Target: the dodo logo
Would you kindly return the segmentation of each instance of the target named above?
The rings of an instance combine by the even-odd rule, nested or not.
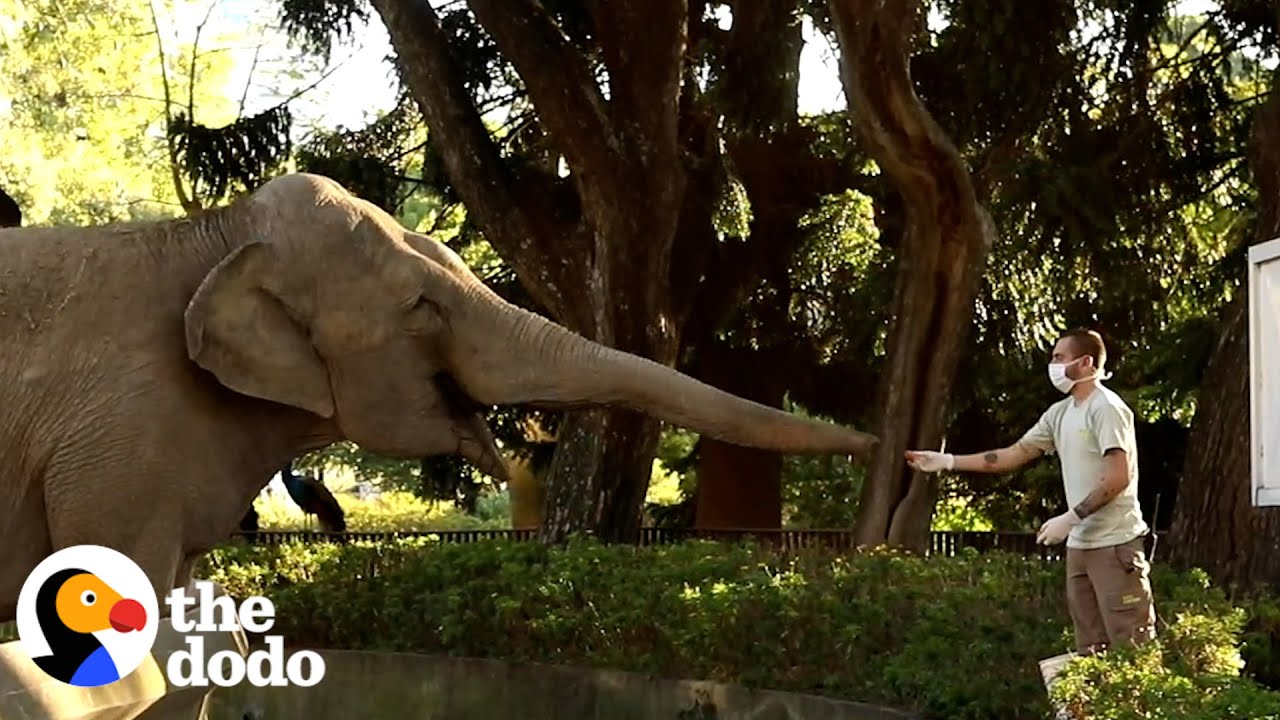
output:
[[[46,558],[31,572],[21,590],[15,618],[22,648],[46,674],[72,686],[93,687],[112,683],[131,674],[148,655],[157,636],[158,603],[152,586],[144,572],[126,556],[107,547],[84,545],[64,549]]]

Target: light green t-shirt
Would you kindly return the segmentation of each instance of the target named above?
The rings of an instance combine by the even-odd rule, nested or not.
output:
[[[1119,448],[1126,452],[1130,482],[1120,494],[1074,528],[1067,539],[1067,547],[1087,549],[1121,544],[1146,533],[1148,528],[1143,519],[1137,495],[1138,483],[1138,461],[1133,413],[1116,393],[1097,383],[1095,391],[1079,404],[1070,396],[1050,406],[1035,425],[1021,438],[1022,442],[1059,457],[1068,507],[1074,507],[1088,496],[1101,482],[1103,467],[1103,455],[1108,449]]]

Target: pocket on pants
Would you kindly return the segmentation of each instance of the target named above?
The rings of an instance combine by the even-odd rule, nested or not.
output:
[[[1140,642],[1151,638],[1154,632],[1153,607],[1148,589],[1142,584],[1136,582],[1134,587],[1107,594],[1105,601],[1106,620],[1113,642],[1125,640]]]
[[[1148,596],[1143,587],[1138,586],[1107,594],[1106,605],[1109,612],[1118,617],[1125,617],[1129,615],[1138,615],[1145,609],[1148,603]]]
[[[1127,543],[1115,547],[1116,557],[1122,570],[1127,574],[1139,573],[1145,575],[1149,568],[1143,549],[1139,546],[1135,547],[1134,543]]]

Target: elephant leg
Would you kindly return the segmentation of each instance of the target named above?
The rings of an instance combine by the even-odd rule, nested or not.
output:
[[[172,588],[185,556],[183,530],[183,509],[176,493],[151,493],[141,497],[129,491],[135,487],[121,487],[120,478],[149,474],[144,466],[129,471],[98,468],[98,472],[51,474],[46,481],[46,503],[53,550],[86,544],[105,546],[123,553],[135,562],[152,582],[162,618],[170,613],[164,601]]]
[[[0,622],[15,621],[18,598],[26,578],[38,564],[52,553],[52,545],[46,521],[43,495],[39,486],[34,483],[12,512],[10,522],[0,527],[0,538],[4,538],[4,549],[0,554]]]
[[[26,578],[37,565],[52,553],[52,546],[42,527],[38,538],[32,536],[27,540],[12,538],[13,544],[7,547],[4,552],[3,569],[0,573],[0,623],[14,621],[16,617],[17,602]],[[43,526],[43,521],[38,521],[39,525]]]
[[[174,579],[174,587],[181,587],[188,588],[188,593],[192,589],[192,585],[195,567],[199,560],[200,554],[189,554],[183,560]]]

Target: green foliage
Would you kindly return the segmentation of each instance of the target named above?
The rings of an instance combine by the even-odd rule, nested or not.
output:
[[[1260,594],[1234,606],[1228,603],[1222,590],[1211,588],[1206,574],[1195,569],[1183,575],[1183,582],[1167,587],[1164,597],[1157,597],[1157,613],[1171,619],[1155,642],[1136,648],[1122,648],[1103,655],[1075,659],[1062,670],[1050,694],[1054,701],[1071,710],[1079,720],[1136,720],[1155,717],[1200,720],[1280,718],[1280,685],[1256,682],[1268,671],[1268,659],[1259,647],[1275,642],[1276,597]]]
[[[291,127],[292,118],[287,106],[281,105],[251,116],[241,117],[227,125],[215,128],[198,123],[179,111],[174,117],[168,130],[174,141],[179,164],[190,181],[192,194],[207,205],[225,202],[230,195],[253,190],[282,169],[292,150]]]
[[[702,678],[893,705],[952,720],[1046,718],[1050,709],[1037,661],[1065,651],[1071,645],[1061,566],[998,553],[945,559],[916,557],[882,549],[845,557],[817,551],[782,556],[755,545],[701,542],[646,548],[573,541],[565,548],[502,542],[456,545],[417,540],[381,544],[222,548],[207,556],[201,576],[223,583],[233,596],[267,594],[278,609],[276,630],[295,643],[312,646],[451,654],[616,668],[675,677]],[[1186,664],[1169,663],[1170,671],[1203,683],[1232,666],[1238,619],[1222,595],[1196,574],[1176,574],[1158,567],[1153,578],[1168,658],[1186,658]],[[1256,705],[1269,697],[1239,679],[1226,699]],[[1177,703],[1193,709],[1199,700],[1174,695],[1165,699],[1163,719],[1183,717]]]
[[[952,482],[945,485],[936,505],[930,529],[937,531],[977,531],[984,532],[997,529],[987,514],[964,490],[960,484]]]
[[[280,0],[280,18],[282,26],[293,38],[297,39],[305,50],[315,53],[327,60],[331,52],[333,43],[351,37],[355,23],[369,20],[371,8],[365,0]]]
[[[297,160],[300,171],[317,173],[334,179],[353,193],[371,202],[392,214],[400,214],[404,199],[416,188],[406,180],[415,150],[420,150],[425,140],[424,127],[420,116],[410,99],[402,97],[397,106],[371,123],[359,129],[339,128],[333,131],[318,132],[298,151]],[[409,228],[417,229],[418,223],[408,218],[401,218]]]
[[[1152,717],[1197,720],[1249,719],[1260,720],[1280,718],[1280,692],[1266,689],[1239,674],[1233,641],[1238,633],[1238,617],[1234,614],[1221,617],[1204,614],[1192,614],[1181,616],[1168,637],[1135,649],[1127,648],[1100,656],[1077,659],[1064,668],[1049,696],[1082,720],[1139,720]]]
[[[866,465],[852,462],[843,456],[788,455],[783,458],[782,486],[783,522],[785,527],[832,528],[851,527],[856,517],[859,499],[866,472]]]
[[[1153,644],[1134,650],[1126,650],[1107,657],[1092,657],[1076,660],[1064,670],[1059,684],[1054,687],[1051,696],[1081,720],[1144,720],[1148,718],[1177,718],[1181,720],[1273,720],[1280,717],[1280,692],[1268,691],[1243,678],[1211,672],[1187,675],[1173,670],[1166,664],[1163,644]]]
[[[424,499],[412,493],[396,490],[383,491],[376,498],[360,499],[331,486],[336,499],[343,510],[348,530],[352,532],[383,532],[511,528],[507,493],[485,492],[477,498],[475,513],[465,513],[452,503]],[[307,520],[294,502],[288,497],[275,496],[255,501],[259,517],[259,525],[262,530],[299,530],[308,526]]]
[[[1244,643],[1240,653],[1246,664],[1246,675],[1271,688],[1280,689],[1280,600],[1268,593],[1256,591],[1244,595],[1244,602],[1250,610],[1250,616],[1243,633]]]
[[[0,148],[0,185],[17,200],[27,225],[98,223],[166,217],[179,212],[165,141],[163,87],[160,52],[147,5],[117,0],[72,0],[68,2],[0,0]],[[169,79],[181,89],[184,106],[189,97],[211,123],[234,118],[234,102],[224,90],[232,63],[225,53],[205,53],[199,60],[195,87],[189,87],[191,47],[169,44],[164,53],[180,57]],[[160,14],[182,8],[184,2],[160,3]]]

